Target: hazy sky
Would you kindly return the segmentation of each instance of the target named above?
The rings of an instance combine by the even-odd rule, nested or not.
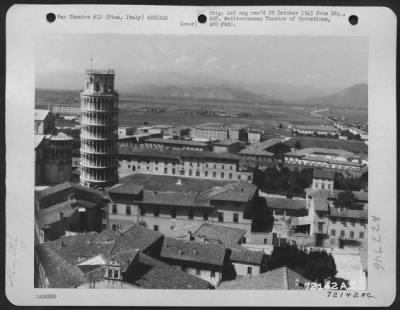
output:
[[[274,83],[296,85],[311,85],[317,87],[331,87],[340,88],[367,81],[368,67],[368,38],[352,37],[334,37],[306,36],[302,37],[284,36],[167,36],[123,35],[53,35],[38,38],[36,52],[37,86],[43,88],[55,88],[80,89],[83,85],[83,69],[90,67],[90,59],[92,55],[94,68],[114,68],[116,72],[116,83],[121,88],[130,84],[149,83],[158,73],[165,77],[165,73],[176,73],[203,79],[205,83],[212,78],[237,81],[252,84]]]

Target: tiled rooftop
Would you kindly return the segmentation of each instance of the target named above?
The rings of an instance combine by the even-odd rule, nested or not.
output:
[[[206,281],[191,275],[176,268],[168,265],[147,255],[140,253],[139,256],[139,260],[135,270],[137,271],[134,275],[134,283],[142,288],[153,289],[209,289],[211,285]]]
[[[198,198],[199,199],[221,200],[226,201],[247,202],[251,200],[254,196],[257,190],[257,186],[246,182],[235,182],[237,183],[232,183],[220,188],[214,189],[201,193]]]
[[[204,223],[192,234],[195,236],[201,238],[205,238],[209,242],[215,242],[225,244],[238,244],[247,231],[242,229],[227,227],[205,223]]]
[[[220,187],[232,183],[232,181],[213,180],[196,178],[191,178],[176,176],[157,175],[147,174],[133,174],[120,179],[119,182],[123,184],[131,183],[143,186],[144,190],[164,192],[176,192],[191,193],[200,192],[204,191],[209,190],[217,186]],[[179,180],[180,185],[177,185]]]
[[[49,280],[51,287],[66,288],[75,287],[87,284],[90,281],[102,281],[105,274],[105,265],[112,259],[116,259],[121,266],[121,272],[127,271],[129,266],[133,263],[128,280],[132,285],[125,283],[124,288],[133,288],[137,287],[155,289],[210,289],[210,284],[206,281],[190,275],[142,253],[140,251],[147,248],[149,244],[162,235],[141,227],[136,226],[124,234],[115,232],[105,231],[99,234],[94,232],[65,237],[56,241],[46,242],[36,247],[36,252]]]
[[[171,260],[206,264],[221,267],[223,266],[227,250],[224,246],[217,244],[204,244],[196,242],[192,242],[180,240],[169,238],[165,238],[164,243],[162,247],[160,257],[163,259],[167,259]]]
[[[221,283],[218,289],[235,289],[252,290],[257,289],[274,290],[299,290],[304,289],[304,283],[309,282],[306,278],[294,271],[286,267],[282,267],[261,274],[249,277],[245,277],[230,281],[221,282]]]
[[[261,265],[264,255],[263,250],[252,250],[242,247],[232,247],[231,250],[230,261],[240,263],[256,265]]]
[[[87,188],[80,185],[69,182],[64,182],[37,192],[36,190],[35,195],[40,204],[40,208],[45,208],[49,206],[57,204],[71,199],[71,194],[74,194],[74,199],[90,202],[96,204],[98,204],[105,200],[105,196],[97,190]]]
[[[109,188],[108,193],[117,194],[125,194],[130,195],[128,194],[137,195],[145,188],[141,185],[138,185],[131,182],[114,186],[110,189]]]
[[[209,202],[210,201],[204,200],[199,200],[195,198],[199,195],[192,193],[180,193],[170,192],[148,191],[143,191],[143,200],[137,203],[141,203],[155,205],[170,205],[175,206],[198,207],[212,207]]]

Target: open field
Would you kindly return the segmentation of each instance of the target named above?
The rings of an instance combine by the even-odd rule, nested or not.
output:
[[[205,122],[222,122],[228,124],[233,124],[237,123],[244,124],[262,129],[273,136],[280,135],[286,135],[290,132],[286,127],[291,124],[301,124],[316,125],[328,122],[324,119],[313,116],[310,113],[315,107],[304,107],[285,104],[274,101],[270,102],[243,102],[212,100],[205,100],[186,98],[165,98],[137,97],[130,95],[121,94],[119,102],[119,122],[121,126],[142,126],[146,124],[151,125],[164,123],[175,125],[185,125],[189,126]],[[56,104],[73,105],[79,106],[79,91],[43,90],[41,89],[36,91],[36,107],[41,108],[47,108]],[[280,123],[285,129],[276,130]]]
[[[333,107],[335,108],[330,108],[328,111],[320,112],[321,115],[325,117],[337,118],[339,122],[350,123],[348,124],[355,123],[368,124],[368,110],[366,109],[357,108],[349,107],[348,108],[344,107]]]
[[[341,140],[325,138],[303,137],[296,136],[298,137],[293,137],[289,140],[284,143],[291,147],[295,147],[296,141],[300,141],[302,149],[303,148],[315,147],[328,148],[341,149],[358,154],[368,154],[368,146],[363,141],[351,140]]]

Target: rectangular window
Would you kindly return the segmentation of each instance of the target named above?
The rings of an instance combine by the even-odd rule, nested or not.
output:
[[[224,222],[224,216],[223,212],[218,212],[218,222]]]
[[[189,219],[193,219],[194,215],[194,214],[193,210],[189,210],[188,213],[188,217]]]
[[[224,169],[224,165],[222,165],[222,169]]]
[[[238,213],[234,213],[233,216],[233,221],[234,223],[238,223],[239,221],[239,214]]]
[[[156,208],[154,210],[154,216],[157,217],[159,216],[159,210],[160,209]]]
[[[196,275],[200,275],[201,273],[201,271],[198,267],[196,270]]]
[[[211,271],[211,275],[210,273],[211,278],[215,278],[215,271]]]
[[[247,267],[247,275],[252,275],[252,267]]]
[[[208,171],[205,171],[205,177],[208,177]]]
[[[353,239],[354,237],[354,231],[350,231],[350,238]]]
[[[119,271],[118,270],[114,270],[114,278],[118,279],[119,277]]]
[[[112,269],[108,269],[108,278],[112,278],[113,270]]]
[[[229,173],[229,179],[232,179],[233,176],[232,173]]]
[[[164,168],[164,173],[167,174],[168,172],[168,168]]]
[[[364,232],[359,232],[359,237],[360,239],[364,239]]]
[[[106,230],[107,228],[107,224],[104,224],[103,222],[102,226],[102,230]]]
[[[331,232],[331,236],[336,236],[336,232],[335,229],[332,229]]]
[[[322,222],[318,222],[318,231],[322,231],[323,229],[323,227],[324,223]]]
[[[154,225],[153,229],[154,231],[158,231],[159,230],[159,226],[158,225]]]
[[[209,212],[205,211],[204,210],[203,217],[204,220],[208,220],[208,213]]]
[[[246,244],[246,237],[242,237],[242,244]]]
[[[224,176],[224,172],[221,172],[221,177],[223,180]]]
[[[341,230],[340,235],[342,237],[346,236],[345,235],[345,231],[343,230]]]
[[[126,215],[131,215],[131,206],[130,205],[126,205]]]
[[[113,231],[117,231],[117,225],[116,224],[112,224],[112,229]]]
[[[144,207],[140,207],[140,214],[141,216],[145,216],[146,215],[146,211]]]
[[[213,174],[213,178],[216,178],[216,172],[214,170]]]
[[[112,207],[112,214],[117,214],[117,205],[114,204]]]
[[[172,210],[171,211],[171,218],[176,218],[176,210],[174,209]]]
[[[264,238],[264,243],[266,246],[267,242],[267,238]]]
[[[174,167],[172,170],[172,174],[175,175],[176,173],[176,169]]]

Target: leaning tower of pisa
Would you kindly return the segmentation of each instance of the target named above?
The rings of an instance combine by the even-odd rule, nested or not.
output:
[[[118,94],[114,89],[114,80],[115,74],[113,70],[104,70],[88,69],[86,72],[85,88],[81,94],[81,168],[80,181],[83,186],[97,188],[103,188],[111,186],[118,182]]]

